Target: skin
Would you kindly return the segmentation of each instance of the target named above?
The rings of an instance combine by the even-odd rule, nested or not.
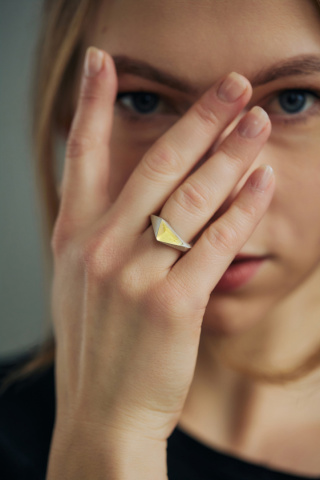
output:
[[[319,344],[320,219],[319,154],[320,101],[311,94],[309,107],[294,117],[282,111],[277,100],[280,91],[288,89],[318,90],[320,73],[280,78],[252,89],[249,83],[260,71],[271,65],[302,54],[320,55],[320,15],[314,2],[295,0],[256,2],[235,0],[187,2],[160,1],[105,1],[89,34],[86,42],[108,52],[100,78],[79,80],[80,100],[69,137],[62,193],[62,204],[53,239],[56,266],[53,300],[56,334],[61,347],[57,358],[59,411],[54,445],[60,443],[59,427],[70,415],[78,421],[85,411],[90,425],[101,423],[122,432],[121,438],[130,438],[128,431],[138,432],[142,438],[152,438],[156,444],[165,440],[177,423],[204,442],[256,462],[299,474],[312,475],[320,474],[320,462],[317,450],[320,440],[320,399],[314,385],[319,373],[285,386],[264,385],[228,368],[215,353],[220,350],[246,367],[254,363],[259,368],[289,368]],[[125,55],[141,60],[189,82],[196,91],[189,95],[132,74],[118,77],[118,92],[144,90],[167,96],[180,110],[156,114],[155,120],[131,121],[118,101],[112,116],[111,106],[116,94],[116,75],[109,55]],[[264,266],[245,286],[225,294],[213,289],[237,252],[270,256]],[[155,244],[147,215],[159,211],[187,241],[198,240],[192,250],[182,258],[177,251]],[[272,133],[267,119],[261,135],[254,140],[242,140],[235,129],[249,107],[260,104],[270,116]],[[230,71],[238,72],[248,80],[243,96],[234,104],[216,102],[216,89]],[[184,197],[178,185],[192,173],[201,185],[200,192],[205,192],[204,179],[221,186],[218,203],[212,196],[204,203],[194,194]],[[181,124],[189,107],[201,98],[205,105],[212,103],[219,126],[197,121],[195,116]],[[271,177],[264,188],[251,188],[261,174],[252,172],[265,163],[274,167],[276,188]],[[79,386],[89,385],[93,371],[99,388],[88,398]],[[184,161],[174,168],[164,146],[170,145]],[[151,386],[155,371],[159,388],[157,396],[144,398],[147,384]],[[220,150],[243,159],[229,168],[227,159],[218,162]],[[65,384],[71,383],[79,403],[71,405]],[[133,405],[129,422],[119,413],[129,400]],[[146,368],[139,351],[154,358],[150,372]],[[208,226],[223,226],[219,236],[211,227],[213,242],[207,243]],[[222,248],[221,232],[230,232],[230,225],[236,226]],[[87,330],[78,327],[78,317],[88,322]],[[92,353],[108,350],[110,357]],[[118,387],[117,378],[128,378]],[[78,307],[86,297],[86,307]],[[88,408],[96,413],[88,418]],[[106,367],[107,358],[114,370]],[[120,355],[128,358],[129,367]]]

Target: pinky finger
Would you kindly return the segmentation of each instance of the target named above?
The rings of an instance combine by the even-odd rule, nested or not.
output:
[[[242,189],[228,209],[221,217],[210,225],[204,232],[191,250],[178,261],[171,270],[169,274],[175,285],[183,286],[186,295],[206,301],[222,276],[236,255],[247,241],[264,215],[271,201],[275,185],[273,171],[270,166],[262,166],[253,172]]]

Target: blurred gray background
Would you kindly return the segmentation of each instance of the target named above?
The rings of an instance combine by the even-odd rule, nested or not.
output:
[[[1,111],[0,120],[0,229],[0,358],[22,352],[42,340],[46,330],[46,311],[48,303],[41,236],[40,215],[32,166],[33,158],[31,139],[31,110],[30,105],[31,73],[38,30],[42,0],[0,0],[0,99]]]

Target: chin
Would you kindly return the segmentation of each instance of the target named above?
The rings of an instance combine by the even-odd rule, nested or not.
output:
[[[203,333],[214,334],[220,336],[233,336],[242,334],[262,323],[271,307],[270,300],[260,298],[260,296],[255,298],[242,297],[231,295],[224,295],[212,293],[205,312],[202,329]]]

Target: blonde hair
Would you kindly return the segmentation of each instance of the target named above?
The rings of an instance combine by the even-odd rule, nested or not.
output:
[[[85,34],[101,0],[45,0],[43,10],[42,28],[40,32],[34,72],[33,110],[33,136],[35,148],[36,168],[39,191],[43,206],[43,214],[46,244],[49,245],[54,223],[58,213],[59,201],[57,186],[57,172],[55,144],[57,135],[70,126],[73,114],[72,107],[73,89],[76,79],[76,75],[82,63],[85,48],[84,43]]]
[[[59,206],[59,198],[57,186],[57,166],[56,143],[57,135],[63,131],[67,131],[71,123],[73,114],[72,97],[77,74],[82,64],[85,48],[84,39],[102,0],[44,0],[42,26],[39,38],[34,75],[34,97],[33,130],[36,163],[35,167],[42,208],[43,224],[43,233],[48,271],[48,277],[52,272],[50,241]],[[320,366],[320,349],[318,348],[303,361],[290,370],[281,372],[265,372],[249,370],[245,367],[229,362],[233,369],[246,374],[255,379],[272,383],[279,383],[295,380],[304,376]],[[10,376],[10,380],[20,378],[48,367],[54,363],[55,347],[54,337],[50,336],[37,350],[31,359]]]
[[[41,208],[46,275],[48,279],[52,277],[52,257],[50,248],[51,236],[59,208],[59,198],[57,184],[57,139],[60,134],[68,131],[73,117],[73,90],[78,72],[81,67],[85,51],[85,35],[101,3],[101,0],[44,0],[42,9],[41,28],[39,34],[33,73],[33,130],[33,136],[35,155],[35,172]],[[9,375],[5,384],[42,370],[53,364],[55,352],[55,343],[53,335],[49,334],[47,339],[32,351],[31,359]],[[48,311],[49,322],[51,316]]]

